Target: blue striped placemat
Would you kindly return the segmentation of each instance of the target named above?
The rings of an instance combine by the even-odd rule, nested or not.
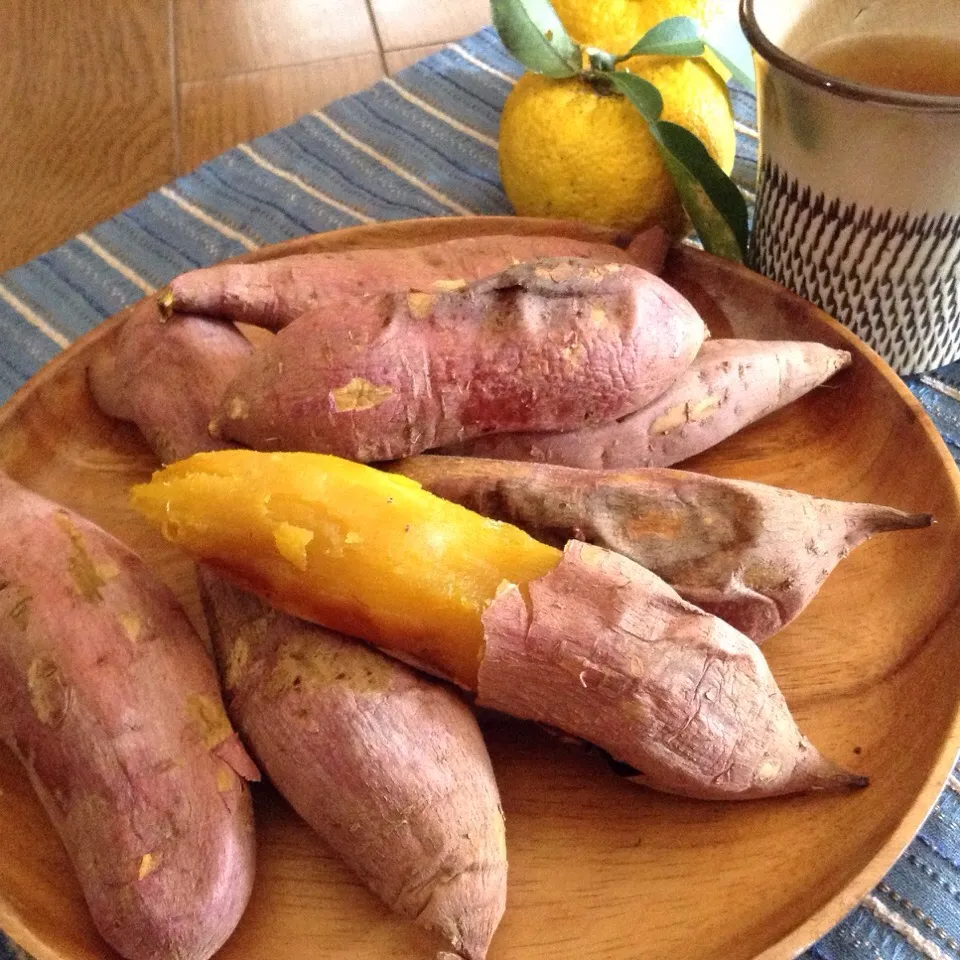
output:
[[[60,350],[109,316],[186,270],[304,234],[379,221],[425,216],[511,213],[497,173],[497,131],[502,104],[520,70],[488,28],[361,92],[307,115],[292,125],[231,150],[159,190],[126,211],[0,277],[0,403]],[[804,955],[809,960],[943,960],[960,957],[960,780],[953,776],[917,838],[881,884],[843,922]],[[907,381],[931,415],[956,458],[960,459],[960,362]],[[751,198],[757,168],[753,96],[734,89],[738,142],[735,176]],[[23,954],[0,935],[0,959],[22,960]]]

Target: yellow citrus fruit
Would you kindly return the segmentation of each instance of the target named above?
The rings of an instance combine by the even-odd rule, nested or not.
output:
[[[615,54],[625,53],[647,31],[661,21],[676,16],[688,16],[708,25],[721,16],[736,16],[737,0],[552,0],[554,9],[570,35],[580,43],[595,46]]]
[[[676,191],[644,119],[624,97],[600,92],[582,78],[556,80],[529,73],[522,76],[505,102],[500,129],[500,173],[506,193],[518,215],[581,219],[616,227],[638,229],[658,222],[676,236],[685,232],[686,222]],[[736,153],[733,117],[725,85],[705,63],[681,58],[637,57],[623,65],[656,85],[664,100],[663,118],[685,127],[701,139],[711,156],[729,174]]]

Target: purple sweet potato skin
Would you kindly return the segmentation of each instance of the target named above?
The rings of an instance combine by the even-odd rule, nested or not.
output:
[[[662,791],[703,799],[744,799],[863,786],[866,780],[844,772],[818,753],[798,729],[757,645],[727,624],[682,600],[665,582],[624,556],[571,540],[558,567],[522,588],[511,585],[500,591],[483,615],[485,650],[479,669],[478,704],[553,726],[598,745],[616,759],[637,769],[637,781]]]
[[[851,550],[878,532],[930,526],[931,516],[911,514],[880,505],[829,500],[771,486],[670,469],[590,470],[545,464],[426,455],[397,462],[390,469],[414,479],[431,492],[490,518],[514,524],[542,542],[561,547],[572,538],[625,554],[669,583],[684,599],[722,618],[758,643],[764,641],[797,617],[815,596],[826,577]]]
[[[612,245],[545,236],[499,235],[457,239],[419,247],[349,250],[338,252],[297,255],[255,264],[224,264],[187,273],[171,281],[169,305],[173,310],[252,324],[277,331],[301,315],[316,309],[328,300],[366,296],[411,289],[431,291],[439,281],[473,281],[501,271],[515,263],[549,257],[583,257],[608,262],[631,263],[659,273],[665,254],[661,232],[651,231],[634,239],[629,252]]]
[[[134,422],[163,463],[173,462],[197,451],[223,448],[223,441],[210,435],[209,426],[220,398],[254,348],[233,325],[200,317],[177,314],[165,320],[153,299],[136,304],[121,328],[114,349],[98,354],[88,371],[88,381],[96,403],[106,415]]]
[[[481,960],[504,910],[507,872],[503,818],[493,771],[477,724],[469,708],[448,688],[428,680],[358,642],[274,610],[201,568],[201,590],[217,654],[230,715],[277,789],[322,838],[390,908],[441,934],[462,957]]]
[[[750,424],[788,404],[819,385],[851,362],[849,353],[812,342],[717,340],[704,343],[697,357],[666,391],[645,407],[612,423],[561,433],[528,432],[485,436],[452,445],[439,452],[455,455],[538,462],[594,469],[621,469],[670,466],[705,451]]]
[[[205,960],[217,951],[236,926],[252,890],[255,850],[250,795],[243,778],[259,775],[231,728],[221,700],[214,665],[176,600],[127,548],[84,519],[20,487],[0,473],[0,738],[20,759],[73,864],[95,924],[106,941],[127,960]]]
[[[519,265],[460,290],[434,294],[412,293],[343,301],[297,319],[252,357],[229,387],[220,406],[216,428],[220,436],[259,450],[296,450],[328,453],[363,462],[393,459],[494,431],[557,430],[606,422],[639,408],[667,389],[692,361],[707,332],[697,312],[668,285],[637,267],[564,258]]]

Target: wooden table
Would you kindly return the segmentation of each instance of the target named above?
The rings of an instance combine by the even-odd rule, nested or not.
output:
[[[235,144],[274,129],[338,97],[360,89],[489,22],[489,5],[483,0],[228,0],[0,0],[4,45],[0,67],[0,271],[14,267],[121,210],[164,183]]]

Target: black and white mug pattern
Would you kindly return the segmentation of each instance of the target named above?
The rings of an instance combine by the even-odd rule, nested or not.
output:
[[[935,368],[960,357],[960,216],[943,214],[935,216],[859,207],[835,198],[829,198],[789,176],[768,156],[761,162],[752,236],[752,267],[814,303],[854,331],[903,375]]]

